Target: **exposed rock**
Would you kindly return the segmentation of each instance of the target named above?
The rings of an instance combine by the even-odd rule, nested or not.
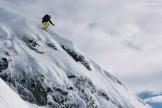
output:
[[[61,47],[73,58],[76,62],[80,62],[80,63],[84,65],[82,66],[84,66],[89,70],[91,71],[91,69],[88,63],[85,59],[83,55],[78,55],[76,52],[69,49],[66,49],[63,45]]]
[[[49,43],[46,45],[54,50],[57,50],[56,46],[51,43]]]
[[[23,40],[30,49],[36,51],[37,53],[44,54],[44,52],[38,50],[36,47],[40,45],[33,39],[30,39],[24,36],[23,39]]]
[[[4,70],[8,68],[8,60],[5,58],[1,58],[0,61],[0,71],[1,73],[3,69]]]

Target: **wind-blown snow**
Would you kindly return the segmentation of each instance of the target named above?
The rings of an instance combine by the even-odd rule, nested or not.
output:
[[[9,11],[3,8],[0,8],[0,26],[0,77],[5,81],[19,94],[21,98],[32,103],[35,103],[39,105],[47,105],[47,107],[51,107],[55,108],[55,105],[60,108],[65,108],[63,107],[72,108],[70,107],[79,108],[94,108],[92,107],[101,108],[107,108],[105,107],[114,108],[150,108],[149,106],[144,104],[135,96],[116,78],[96,64],[91,60],[84,55],[77,47],[74,43],[69,40],[63,38],[53,31],[45,31],[41,29],[41,24],[35,21],[26,18],[14,12]],[[27,106],[23,108],[28,108]]]

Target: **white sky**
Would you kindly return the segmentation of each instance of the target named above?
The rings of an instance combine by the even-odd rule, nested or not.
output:
[[[136,93],[143,90],[153,90],[162,91],[162,86],[159,86],[162,81],[162,28],[162,0],[23,0],[0,0],[0,6],[7,7],[12,10],[16,10],[31,18],[41,22],[41,17],[46,13],[50,14],[55,25],[52,29],[63,36],[75,42],[82,52],[102,67],[117,77],[130,88]]]

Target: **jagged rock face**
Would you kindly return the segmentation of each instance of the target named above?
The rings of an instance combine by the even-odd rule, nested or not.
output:
[[[81,98],[85,101],[86,105],[87,108],[98,108],[100,107],[96,104],[95,100],[92,95],[93,94],[100,95],[105,93],[98,93],[95,86],[94,85],[88,78],[82,76],[78,77],[74,75],[69,76],[69,81],[70,79],[73,83],[73,87],[68,86],[52,85],[48,85],[47,87],[46,83],[48,83],[49,84],[53,82],[48,81],[47,77],[43,75],[40,74],[40,75],[32,77],[31,76],[26,74],[27,72],[24,71],[20,65],[19,69],[20,72],[21,70],[22,76],[16,75],[16,74],[11,76],[7,71],[0,75],[2,79],[10,84],[13,88],[17,90],[21,97],[23,99],[32,103],[35,103],[42,106],[47,105],[50,107],[55,108],[79,108],[79,104],[73,96],[73,93],[70,93],[73,91],[77,93],[80,97]],[[10,76],[10,78],[6,78],[2,76]]]
[[[82,76],[78,77],[74,75],[68,76],[69,80],[71,80],[73,83],[73,87],[68,86],[52,85],[46,85],[45,82],[49,84],[53,82],[48,81],[47,77],[43,75],[40,74],[37,76],[30,77],[32,76],[25,74],[28,73],[24,71],[21,66],[20,66],[18,70],[21,71],[22,75],[23,76],[16,75],[16,72],[15,74],[11,76],[10,74],[11,73],[7,71],[5,72],[4,70],[3,74],[0,74],[1,78],[5,81],[9,83],[13,88],[17,90],[21,97],[23,99],[32,103],[35,103],[42,106],[47,105],[50,107],[55,108],[79,108],[79,103],[74,98],[72,93],[70,92],[74,91],[85,101],[86,105],[87,108],[99,108],[95,101],[92,94],[95,94],[101,96],[105,93],[102,93],[97,91],[95,86],[94,85],[91,81],[91,80],[87,78]],[[1,64],[3,63],[3,68],[6,63],[8,63],[7,60],[7,59],[2,58],[3,62]],[[9,78],[7,78],[3,76],[7,76]]]
[[[4,70],[8,68],[8,60],[5,58],[0,58],[0,71],[1,73],[3,69]]]

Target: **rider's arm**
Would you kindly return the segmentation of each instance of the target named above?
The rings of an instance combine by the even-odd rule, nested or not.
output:
[[[53,22],[50,20],[48,21],[54,26]]]

